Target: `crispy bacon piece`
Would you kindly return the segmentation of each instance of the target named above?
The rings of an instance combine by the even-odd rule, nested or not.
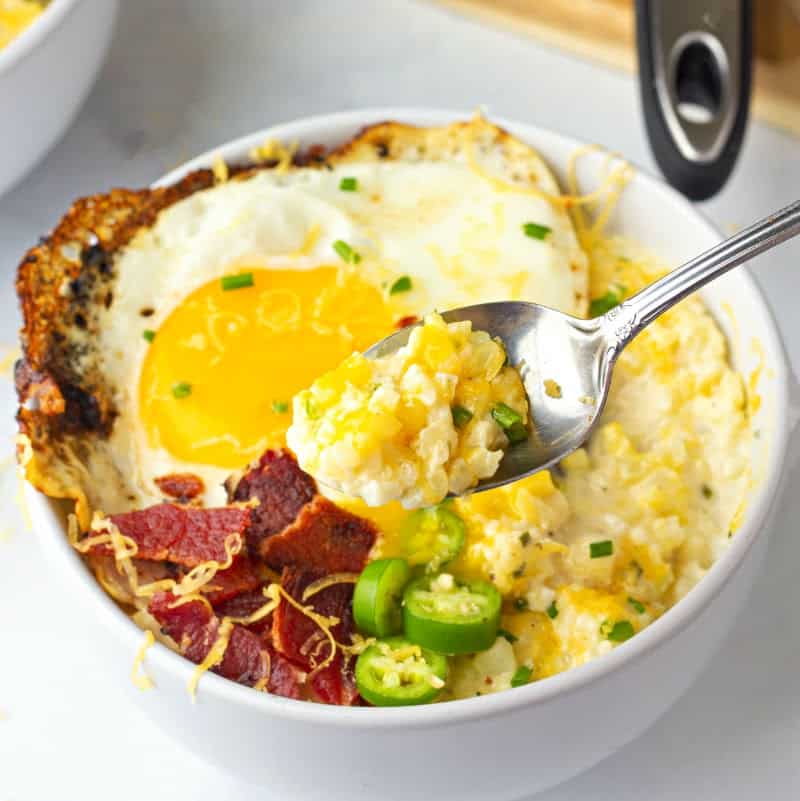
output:
[[[172,607],[177,598],[171,592],[159,592],[152,597],[147,610],[158,620],[163,632],[175,640],[184,656],[197,664],[202,661],[216,640],[219,621],[210,609],[200,601],[192,601]]]
[[[270,663],[271,667],[269,681],[267,689],[272,694],[288,698],[299,699],[304,697],[304,684],[306,680],[306,674],[271,646],[267,645],[270,656]]]
[[[249,524],[251,510],[247,508],[227,507],[213,509],[195,508],[166,503],[144,509],[111,516],[111,520],[119,529],[121,533],[135,541],[138,547],[137,558],[160,561],[165,560],[189,567],[193,567],[205,561],[213,560],[224,562],[226,558],[225,541],[230,534],[237,533],[245,539]],[[92,549],[95,554],[111,555],[114,551],[107,545],[99,545]]]
[[[256,590],[262,586],[262,580],[252,560],[245,554],[239,554],[233,561],[230,568],[218,571],[210,582],[202,587],[201,591],[214,607],[241,594]],[[266,602],[262,595],[262,603]]]
[[[238,624],[234,624],[223,659],[212,670],[221,676],[252,687],[265,677],[269,670],[268,692],[286,697],[301,698],[303,672],[289,662],[279,653],[255,633]],[[176,607],[170,606],[177,600],[171,593],[165,592],[154,595],[149,604],[149,611],[157,619],[165,633],[178,643],[182,654],[195,663],[201,663],[217,639],[220,619],[200,601],[191,601]]]
[[[273,614],[272,638],[276,649],[293,662],[311,671],[323,663],[330,654],[331,643],[316,622],[283,599]],[[349,584],[334,584],[320,591],[304,602],[302,596],[305,589],[323,573],[287,568],[283,572],[281,584],[285,591],[303,605],[312,606],[315,612],[321,615],[338,618],[339,622],[330,629],[337,643],[349,644],[355,628],[352,613],[352,600],[353,586]],[[334,659],[324,668],[313,673],[309,680],[309,685],[320,702],[337,705],[353,705],[359,701],[353,669],[353,658],[337,649]]]
[[[183,503],[193,499],[202,494],[205,490],[205,486],[201,477],[191,473],[173,473],[153,479],[163,494]]]
[[[360,572],[366,564],[368,556],[377,536],[377,530],[370,521],[356,516],[340,508],[324,497],[318,495],[312,502],[304,506],[295,520],[278,534],[263,541],[259,552],[268,565],[277,570],[287,567],[294,567],[325,574],[340,572]]]
[[[247,618],[267,603],[268,599],[264,595],[261,588],[251,589],[214,605],[216,614],[220,617]],[[259,634],[270,633],[272,625],[272,613],[264,618],[245,627]]]
[[[234,477],[229,478],[226,485],[230,501],[247,501],[253,498],[258,499],[259,505],[253,509],[252,524],[248,532],[248,544],[254,554],[265,539],[279,532],[294,521],[301,509],[313,499],[317,491],[315,482],[308,474],[301,470],[292,454],[285,450],[268,450],[260,458],[256,465],[252,467],[237,481]]]

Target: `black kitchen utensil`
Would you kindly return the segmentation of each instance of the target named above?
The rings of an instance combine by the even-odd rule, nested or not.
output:
[[[751,82],[752,48],[752,8],[750,0],[718,0],[714,2],[683,0],[636,0],[637,39],[641,97],[646,125],[652,152],[664,175],[671,184],[692,200],[703,200],[712,196],[725,184],[737,159],[747,123]]]

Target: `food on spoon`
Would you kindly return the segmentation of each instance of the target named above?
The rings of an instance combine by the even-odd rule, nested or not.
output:
[[[317,147],[297,154],[272,142],[259,150],[266,163],[195,171],[172,186],[138,191],[120,190],[79,201],[51,234],[26,255],[16,282],[24,311],[23,358],[17,366],[19,453],[29,480],[48,495],[77,501],[69,539],[108,593],[153,640],[182,654],[196,666],[189,689],[201,692],[206,669],[260,691],[328,704],[415,703],[473,697],[542,680],[623,645],[687,593],[724,550],[735,531],[750,487],[748,399],[742,379],[730,366],[724,337],[700,299],[692,297],[658,320],[620,356],[608,402],[593,440],[558,466],[508,486],[408,512],[396,501],[376,508],[317,485],[284,447],[291,397],[353,353],[431,311],[493,300],[528,299],[581,317],[637,291],[664,271],[653,256],[601,229],[612,206],[600,207],[596,223],[583,213],[587,200],[564,195],[536,151],[481,119],[430,130],[385,122],[329,153]],[[508,398],[497,398],[489,424],[515,437],[526,411]],[[486,415],[461,398],[449,410],[452,427],[460,437]],[[614,172],[595,198],[614,199],[623,174]]]
[[[519,374],[507,361],[503,344],[485,332],[474,331],[469,321],[448,324],[434,312],[410,332],[409,343],[386,356],[371,360],[356,352],[334,370],[322,376],[293,399],[293,422],[287,433],[287,443],[295,453],[302,468],[324,483],[376,507],[397,499],[406,509],[435,505],[449,494],[460,494],[495,473],[508,446],[527,437],[527,399]]]

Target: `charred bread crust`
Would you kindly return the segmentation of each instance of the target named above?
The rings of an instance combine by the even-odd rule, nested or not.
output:
[[[96,366],[85,359],[95,332],[92,310],[98,303],[110,305],[113,295],[114,255],[130,241],[140,228],[152,225],[161,210],[197,191],[212,186],[214,179],[210,170],[197,170],[170,187],[137,190],[115,189],[107,193],[78,199],[48,237],[29,250],[18,268],[16,287],[23,314],[23,326],[20,333],[23,355],[16,367],[15,376],[19,402],[18,419],[21,431],[29,437],[34,447],[84,430],[106,437],[114,423],[115,411]]]

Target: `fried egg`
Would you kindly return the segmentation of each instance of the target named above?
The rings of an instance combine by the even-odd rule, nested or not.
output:
[[[208,503],[222,501],[220,484],[227,473],[246,464],[266,448],[284,445],[293,396],[351,354],[387,335],[405,318],[470,303],[525,298],[580,315],[585,305],[585,261],[566,213],[540,194],[500,180],[524,180],[532,168],[500,147],[475,148],[449,160],[355,160],[285,171],[263,170],[197,192],[162,211],[152,226],[141,230],[117,258],[114,302],[100,319],[100,347],[106,359],[106,373],[117,388],[118,419],[112,435],[114,452],[128,455],[128,478],[138,505],[158,498],[154,477],[187,470],[205,478]],[[555,192],[555,182],[536,159],[537,184]]]
[[[397,328],[430,312],[478,302],[512,299],[535,301],[577,315],[586,314],[589,270],[553,175],[535,151],[483,119],[439,128],[418,128],[392,123],[371,127],[340,148],[299,166],[283,158],[277,167],[227,170],[192,174],[174,187],[135,194],[124,190],[81,202],[58,230],[59,240],[71,235],[84,244],[73,253],[72,244],[55,251],[68,271],[48,313],[63,326],[64,359],[79,382],[90,418],[100,409],[103,433],[75,438],[82,455],[50,458],[48,491],[72,495],[75,484],[84,488],[90,506],[112,511],[155,503],[163,496],[154,479],[174,473],[192,473],[204,479],[206,504],[224,502],[223,479],[268,448],[284,445],[293,396],[356,351],[362,351]],[[74,279],[75,260],[84,278]],[[103,210],[102,222],[87,222]]]

